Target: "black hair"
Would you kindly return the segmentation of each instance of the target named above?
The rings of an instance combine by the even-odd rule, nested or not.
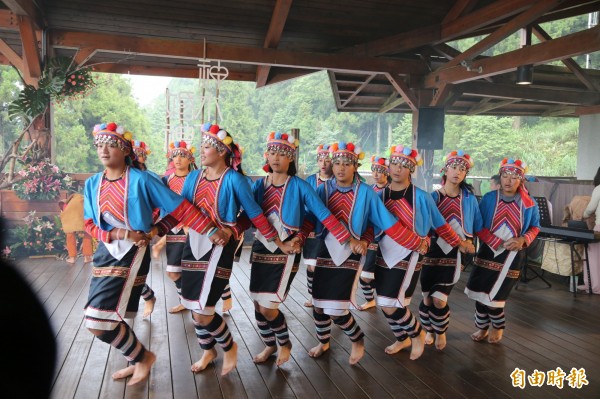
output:
[[[489,178],[491,179],[489,180],[493,180],[496,185],[500,185],[501,183],[500,175],[499,174],[495,174]]]
[[[297,172],[296,164],[294,160],[290,160],[290,162],[287,173],[290,176],[294,176],[298,173]],[[267,168],[266,168],[268,173],[273,173],[273,171],[270,165],[266,164]]]
[[[593,180],[594,187],[600,185],[600,167],[599,167]]]

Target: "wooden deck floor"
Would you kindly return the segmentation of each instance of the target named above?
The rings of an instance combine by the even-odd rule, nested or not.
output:
[[[302,306],[307,296],[304,269],[297,276],[290,294],[282,309],[287,318],[293,345],[292,359],[279,369],[272,361],[256,366],[251,357],[263,348],[254,320],[253,306],[247,290],[250,270],[245,260],[236,266],[231,281],[235,307],[225,317],[239,346],[238,368],[226,376],[220,377],[221,359],[202,373],[194,375],[189,370],[191,363],[199,358],[199,350],[189,313],[171,315],[165,310],[177,302],[174,286],[165,276],[162,261],[154,261],[148,282],[157,293],[157,305],[150,319],[144,320],[139,316],[132,321],[137,335],[158,357],[148,382],[131,388],[110,378],[112,372],[125,366],[123,356],[95,338],[82,325],[83,307],[87,296],[91,265],[69,265],[61,261],[35,259],[18,265],[46,307],[59,344],[57,370],[52,396],[57,399],[72,398],[270,398],[420,398],[600,398],[600,296],[579,294],[575,299],[565,286],[555,284],[550,290],[540,282],[532,281],[513,292],[507,310],[507,331],[500,345],[472,342],[468,335],[474,330],[473,321],[474,303],[463,294],[465,275],[451,296],[452,319],[448,333],[448,346],[442,353],[429,346],[420,359],[412,362],[404,352],[389,357],[382,349],[393,341],[391,332],[383,316],[375,309],[353,313],[366,334],[366,355],[357,367],[348,365],[350,343],[336,326],[332,331],[332,349],[321,358],[314,361],[307,354],[307,349],[316,344],[311,310]],[[546,372],[558,367],[568,374],[572,368],[585,369],[588,385],[580,389],[571,388],[565,379],[563,390],[546,384],[540,387],[528,386],[523,390],[512,386],[511,373],[516,367],[525,370],[528,375],[535,369]],[[411,308],[415,314],[418,301],[414,300]]]

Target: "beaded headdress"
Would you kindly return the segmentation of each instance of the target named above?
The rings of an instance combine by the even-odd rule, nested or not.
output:
[[[457,150],[449,152],[444,158],[444,166],[441,171],[443,173],[450,167],[458,166],[462,166],[466,168],[467,173],[473,167],[474,163],[473,159],[467,154],[462,150]]]
[[[421,157],[418,153],[416,149],[412,149],[409,147],[405,147],[401,145],[396,145],[391,147],[390,152],[390,156],[389,160],[390,164],[398,164],[410,169],[410,173],[414,173],[416,166],[419,166],[423,164]]]
[[[378,172],[383,174],[387,176],[389,176],[389,161],[385,158],[374,155],[371,158],[371,171],[374,172]]]
[[[231,154],[232,149],[231,145],[233,142],[232,136],[228,135],[227,131],[223,129],[218,125],[209,123],[205,123],[201,128],[202,136],[202,144],[208,143],[212,146],[216,148],[220,152],[226,151]]]
[[[499,173],[500,175],[505,174],[518,176],[523,179],[528,170],[528,165],[524,161],[520,160],[515,160],[511,158],[505,158],[500,162]]]
[[[286,156],[291,159],[294,159],[299,142],[293,135],[286,133],[275,132],[271,132],[267,137],[267,151],[275,151],[285,155]]]
[[[330,150],[329,152],[330,145],[328,144],[320,144],[316,149],[317,156],[317,160],[322,159],[329,158],[330,156]]]
[[[94,126],[92,133],[94,137],[94,145],[105,143],[117,147],[125,153],[126,148],[130,150],[129,158],[136,161],[137,157],[133,150],[132,143],[133,134],[122,127],[113,122],[108,123],[98,124]]]
[[[195,147],[190,147],[185,141],[181,140],[182,141],[175,141],[169,144],[169,149],[167,155],[167,157],[171,159],[177,156],[181,156],[187,158],[191,163],[195,163],[195,158],[193,154],[195,151]]]
[[[357,161],[364,159],[365,154],[360,146],[356,146],[356,145],[352,143],[339,142],[331,144],[329,150],[331,155],[332,161],[340,160],[343,162],[348,162],[356,164],[359,162]]]

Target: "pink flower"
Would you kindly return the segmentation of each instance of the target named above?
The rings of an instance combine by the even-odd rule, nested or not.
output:
[[[46,242],[45,249],[48,251],[50,251],[55,248],[54,247],[52,242],[48,242],[47,244]]]
[[[11,250],[7,245],[3,250],[2,252],[5,257],[8,257],[10,255],[11,251]]]

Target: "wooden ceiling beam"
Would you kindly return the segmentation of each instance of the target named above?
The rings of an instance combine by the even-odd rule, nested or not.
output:
[[[414,111],[418,110],[417,106],[418,102],[417,97],[413,93],[409,87],[404,80],[396,78],[389,73],[385,73],[386,77],[395,89],[401,96],[405,101],[410,108]]]
[[[74,57],[74,61],[73,62],[77,67],[81,67],[82,66],[86,63],[96,54],[97,50],[98,49],[87,47],[83,47],[78,50]]]
[[[477,56],[481,55],[485,51],[520,29],[533,22],[545,13],[555,8],[565,0],[537,0],[531,7],[500,27],[492,33],[441,67],[440,69],[449,68],[458,65],[463,61],[473,60]]]
[[[568,58],[582,54],[594,52],[600,50],[600,24],[596,27],[530,46],[495,56],[473,61],[469,70],[459,65],[453,67],[432,72],[425,77],[424,82],[425,87],[435,87],[442,83],[461,83],[506,73],[516,70],[517,66],[530,64],[538,65]]]
[[[505,99],[533,101],[571,105],[585,104],[590,105],[600,104],[600,93],[585,91],[561,90],[556,90],[544,88],[529,87],[513,84],[502,84],[482,82],[468,82],[460,85],[463,95],[468,95],[499,98]]]
[[[263,46],[265,48],[277,48],[279,44],[292,2],[292,0],[277,0],[273,12]],[[258,65],[256,73],[256,86],[257,88],[265,86],[267,83],[269,74],[271,67],[264,65]]]
[[[378,113],[386,113],[392,110],[398,106],[404,103],[405,103],[405,99],[401,97],[399,97],[395,92],[393,97],[397,97],[392,101],[386,101],[383,106],[379,109]]]
[[[435,90],[432,101],[428,105],[435,107],[447,106],[459,96],[460,92],[459,88],[452,84],[443,84]]]
[[[18,16],[25,16],[30,17],[36,29],[43,29],[45,26],[44,16],[38,7],[33,0],[1,0],[8,8],[13,13]]]
[[[528,8],[532,3],[528,0],[498,0],[487,6],[445,24],[427,26],[369,42],[355,45],[344,49],[339,52],[367,56],[380,56],[390,54],[399,54],[426,45],[441,43],[466,35],[479,29],[516,14]]]
[[[23,69],[23,61],[21,57],[2,39],[0,39],[0,53],[6,57],[7,61],[20,71],[24,70]]]
[[[577,107],[573,106],[558,106],[554,107],[550,107],[547,111],[543,112],[540,116],[545,117],[552,117],[561,116],[574,115],[576,111]]]
[[[520,100],[504,100],[496,102],[491,102],[489,98],[485,98],[479,103],[470,108],[464,115],[471,116],[481,114],[495,109],[504,107],[504,106],[512,104]]]
[[[22,71],[23,75],[29,77],[33,80],[38,80],[41,76],[41,58],[33,21],[30,17],[23,15],[19,15],[19,29],[22,41],[24,68]]]
[[[599,114],[600,112],[600,105],[595,105],[593,106],[582,106],[576,107],[575,114],[577,116],[595,114]]]
[[[456,0],[455,4],[451,8],[442,21],[442,25],[447,24],[455,20],[461,16],[471,11],[476,4],[480,0]]]
[[[170,40],[166,39],[148,38],[109,34],[55,30],[49,33],[51,46],[59,48],[76,48],[87,47],[96,48],[100,51],[133,55],[137,54],[144,55],[191,59],[197,59],[205,54],[205,59],[256,65],[263,65],[320,70],[326,69],[340,71],[348,71],[362,73],[373,73],[392,72],[400,74],[426,73],[426,66],[422,61],[410,60],[388,59],[335,54],[312,53],[251,47],[231,46],[214,43],[206,43],[206,55],[204,51],[204,44],[200,41]]]
[[[18,22],[16,14],[9,10],[0,10],[0,28],[8,30],[16,31],[19,29],[18,26]]]
[[[600,86],[590,78],[580,66],[571,58],[567,58],[562,60],[563,64],[589,89],[595,91],[600,91]],[[533,25],[532,30],[533,34],[542,42],[544,42],[552,40],[551,36],[542,28],[538,25]]]
[[[362,91],[377,75],[375,74],[371,74],[373,75],[368,76],[362,84],[350,95],[348,99],[347,99],[342,103],[342,107],[344,107]]]
[[[160,76],[164,76],[180,78],[193,78],[197,79],[199,76],[199,69],[181,68],[169,68],[146,66],[109,63],[102,63],[94,65],[94,72],[140,75]],[[256,76],[254,72],[239,71],[231,70],[230,68],[227,80],[246,81],[254,81]]]

